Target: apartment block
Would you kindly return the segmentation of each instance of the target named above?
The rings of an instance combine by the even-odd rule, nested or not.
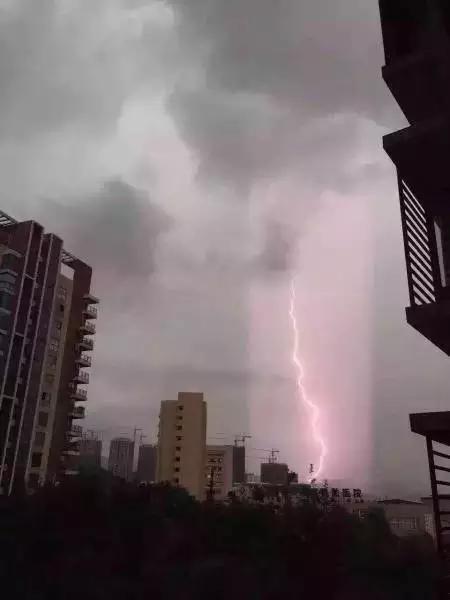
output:
[[[156,481],[157,450],[157,446],[150,444],[142,444],[139,449],[136,479],[139,483],[150,483]]]
[[[93,350],[92,335],[96,332],[92,321],[98,315],[94,306],[99,301],[90,294],[91,267],[64,250],[62,239],[51,233],[46,233],[39,223],[32,221],[19,222],[0,211],[0,493],[9,494],[16,487],[35,487],[47,481],[54,481],[77,471],[78,445],[82,430],[73,421],[84,417],[84,407],[77,403],[86,401],[89,376],[83,369],[90,366],[92,360],[86,352]]]
[[[205,489],[206,497],[218,500],[224,500],[233,487],[233,468],[234,450],[235,446],[227,445],[207,445],[206,450],[205,481]]]
[[[102,450],[102,440],[90,437],[83,437],[80,442],[80,466],[94,468],[101,468]]]
[[[110,446],[108,465],[108,469],[114,476],[119,477],[127,481],[131,481],[133,474],[134,450],[135,445],[133,440],[128,438],[120,437],[112,440]]]
[[[159,426],[158,443],[157,478],[161,482],[168,482],[182,487],[199,500],[203,500],[205,495],[205,472],[207,409],[202,393],[192,393],[180,392],[177,400],[162,401],[161,405]]]

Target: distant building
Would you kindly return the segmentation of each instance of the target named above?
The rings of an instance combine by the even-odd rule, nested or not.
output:
[[[178,400],[161,401],[158,442],[157,480],[169,482],[183,487],[192,495],[201,501],[204,497],[205,489],[206,428],[207,422],[207,408],[202,393],[187,393],[183,392],[178,394]]]
[[[259,484],[261,481],[261,476],[253,473],[246,473],[245,478],[245,483],[252,484]]]
[[[121,478],[127,481],[131,481],[133,474],[134,448],[134,443],[131,439],[125,438],[116,438],[111,441],[108,463],[108,469],[113,475]]]
[[[205,493],[208,498],[212,490],[214,499],[219,500],[225,499],[233,487],[233,462],[235,446],[227,445],[207,445],[206,450],[205,481]]]
[[[41,225],[34,221],[20,222],[0,211],[0,494],[10,494],[16,484],[33,489],[48,481],[58,481],[63,477],[77,473],[81,428],[73,424],[74,419],[84,419],[84,407],[77,403],[87,401],[87,393],[84,387],[89,381],[89,375],[83,369],[91,366],[91,357],[86,352],[92,351],[95,326],[92,321],[98,315],[94,306],[98,301],[90,292],[92,270],[89,266],[66,251],[60,238],[51,233],[46,233]]]
[[[379,501],[365,502],[358,504],[342,504],[350,512],[363,519],[367,514],[375,509],[382,510],[388,523],[393,533],[400,537],[428,533],[432,535],[429,525],[431,516],[429,507],[424,502],[416,502],[399,499],[388,499]]]
[[[232,456],[233,464],[233,473],[232,475],[233,483],[245,483],[245,466],[246,458],[245,449],[245,445],[239,446],[236,443],[233,447],[233,458]]]
[[[80,442],[80,466],[88,467],[101,468],[102,448],[102,441],[98,439],[88,438],[83,438]]]
[[[144,482],[149,483],[156,481],[157,450],[157,446],[149,444],[142,444],[139,448],[138,462],[136,476],[136,480],[140,483]]]
[[[270,462],[266,463],[261,463],[261,483],[264,483],[278,485],[287,485],[288,481],[288,474],[289,470],[287,464],[274,462]]]

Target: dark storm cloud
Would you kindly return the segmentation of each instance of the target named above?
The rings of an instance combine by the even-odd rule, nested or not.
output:
[[[268,219],[264,228],[264,237],[262,249],[257,258],[257,266],[264,271],[270,273],[281,273],[290,270],[294,251],[297,240],[297,235],[295,229],[291,226],[276,220]]]
[[[87,197],[73,199],[68,205],[50,201],[44,202],[41,209],[45,217],[46,223],[64,236],[67,249],[88,260],[99,273],[110,272],[128,279],[133,276],[147,276],[155,270],[155,254],[160,237],[171,228],[172,220],[163,210],[150,202],[146,193],[118,180],[112,180],[104,184],[104,186]]]
[[[232,0],[168,0],[168,4],[175,7],[180,16],[180,30],[184,38],[200,51],[206,50],[207,83],[213,87],[224,88],[232,91],[267,94],[296,109],[307,107],[309,113],[322,114],[353,110],[370,116],[381,115],[390,108],[381,82],[375,81],[368,67],[382,62],[377,2],[346,0]]]
[[[311,163],[319,163],[323,150],[334,155],[335,165],[328,169],[322,164],[321,174],[336,177],[345,156],[336,155],[337,146],[347,137],[347,148],[351,147],[357,123],[355,114],[382,122],[395,120],[396,110],[381,80],[376,76],[383,61],[376,3],[345,0],[281,0],[277,2],[270,0],[168,0],[176,10],[180,37],[204,68],[204,74],[193,82],[178,85],[171,99],[170,107],[186,140],[199,153],[201,169],[213,178],[220,176],[232,185],[242,184],[246,190],[257,178],[268,178],[296,165],[306,179],[321,178],[319,169],[307,170]],[[343,132],[338,115],[351,115],[345,124],[349,131]]]

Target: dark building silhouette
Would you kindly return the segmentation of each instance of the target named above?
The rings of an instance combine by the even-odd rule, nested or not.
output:
[[[245,483],[246,479],[245,468],[246,455],[245,450],[245,445],[239,446],[235,444],[233,447],[233,468],[232,479],[233,484],[238,483]]]
[[[79,460],[80,466],[91,468],[101,468],[102,448],[102,441],[98,439],[84,437],[80,442],[80,455]]]
[[[108,469],[113,475],[121,478],[127,481],[131,481],[133,476],[134,448],[134,441],[127,438],[120,437],[111,440],[108,463]]]
[[[287,485],[288,481],[288,472],[289,472],[287,464],[274,462],[270,462],[266,463],[261,463],[261,483],[271,484],[276,485]]]
[[[386,63],[383,69],[383,77],[409,123],[408,127],[384,137],[384,148],[396,166],[410,302],[406,315],[408,323],[444,352],[450,356],[450,172],[449,168],[450,146],[450,2],[446,0],[379,0]],[[437,451],[434,442],[450,445],[450,413],[423,413],[410,416],[412,430],[426,438],[429,463],[438,549],[443,554],[450,548],[450,540],[447,536],[448,526],[444,524],[446,511],[441,508],[441,501],[448,498],[448,478],[450,453]]]
[[[91,305],[97,301],[90,293],[91,268],[64,250],[62,240],[52,233],[45,233],[41,225],[33,221],[19,222],[0,211],[0,493],[9,494],[16,485],[34,487],[49,480],[55,480],[67,474],[76,473],[76,462],[79,452],[78,443],[82,429],[72,421],[84,417],[84,408],[75,402],[86,400],[86,391],[77,386],[87,384],[89,376],[80,368],[90,366],[91,360],[85,352],[93,349],[92,339],[85,337],[94,333],[95,329],[90,320],[96,317],[96,311]]]
[[[139,447],[138,462],[136,476],[137,481],[141,483],[144,482],[148,483],[156,481],[157,450],[157,445],[144,444]]]

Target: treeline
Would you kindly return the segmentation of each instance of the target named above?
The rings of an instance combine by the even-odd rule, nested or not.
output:
[[[138,600],[142,599],[217,600],[228,598],[255,600],[297,599],[358,600],[425,600],[434,598],[438,569],[431,539],[424,537],[401,539],[392,534],[381,513],[372,513],[362,522],[338,508],[324,512],[310,503],[276,512],[269,507],[242,504],[236,501],[227,506],[215,503],[197,503],[182,490],[165,486],[137,486],[114,481],[104,475],[85,475],[57,487],[44,488],[32,496],[0,497],[0,596],[6,600]]]

